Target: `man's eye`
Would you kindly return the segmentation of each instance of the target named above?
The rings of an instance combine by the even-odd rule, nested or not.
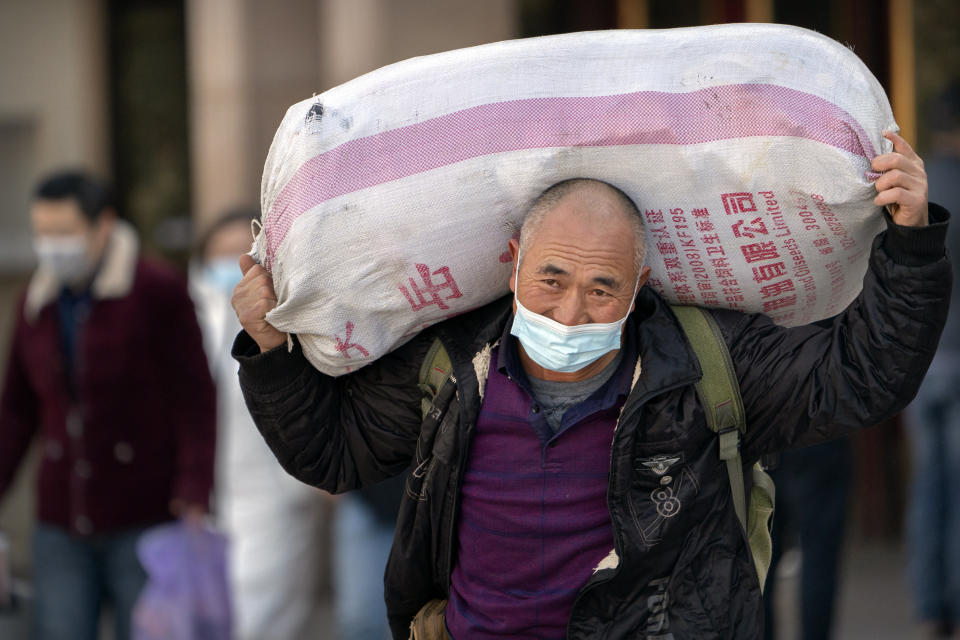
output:
[[[542,283],[550,287],[555,287],[559,286],[559,282],[557,280],[553,279],[544,279],[543,278]]]
[[[593,289],[593,294],[597,296],[604,296],[611,295],[606,292],[606,291],[599,289]]]

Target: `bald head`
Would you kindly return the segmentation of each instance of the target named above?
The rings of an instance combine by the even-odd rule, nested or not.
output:
[[[638,272],[642,268],[645,257],[645,233],[641,215],[635,204],[624,192],[610,184],[599,180],[586,178],[573,178],[556,183],[540,194],[529,208],[521,228],[520,247],[527,247],[551,212],[555,210],[559,204],[568,198],[579,198],[590,202],[590,213],[596,224],[604,224],[605,219],[620,218],[628,223],[634,234],[634,267]]]

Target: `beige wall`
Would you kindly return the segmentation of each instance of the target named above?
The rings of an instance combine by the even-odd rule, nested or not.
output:
[[[79,163],[100,171],[108,169],[106,40],[102,0],[4,0],[0,6],[0,119],[28,119],[38,124],[36,167],[40,171],[66,163]]]
[[[32,183],[41,172],[68,164],[85,166],[102,173],[108,168],[108,155],[106,69],[106,41],[102,0],[4,0],[0,5],[0,175],[0,271],[19,271],[29,268],[32,259],[25,208]]]
[[[16,298],[33,263],[27,209],[31,187],[42,173],[64,165],[83,166],[104,174],[109,166],[108,112],[106,38],[102,0],[3,0],[0,4],[0,356],[5,364]],[[0,529],[9,533],[13,540],[15,570],[19,573],[27,571],[27,542],[32,522],[32,464],[22,465],[16,487],[0,502]]]
[[[187,13],[194,212],[201,228],[226,208],[243,204],[259,205],[260,174],[272,136],[289,105],[380,66],[413,56],[515,37],[517,31],[516,0],[444,0],[286,0],[268,3],[255,0],[187,0]]]

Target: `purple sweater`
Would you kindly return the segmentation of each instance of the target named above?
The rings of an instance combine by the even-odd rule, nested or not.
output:
[[[611,406],[592,413],[545,442],[531,424],[538,420],[538,409],[526,392],[497,369],[498,356],[495,351],[461,492],[458,545],[446,618],[449,632],[454,639],[515,638],[563,638],[576,595],[614,545],[606,497],[611,444],[622,396]]]

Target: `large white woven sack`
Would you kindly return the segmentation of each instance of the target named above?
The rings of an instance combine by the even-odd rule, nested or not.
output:
[[[528,205],[546,186],[571,177],[599,178],[620,187],[638,203],[647,223],[651,285],[671,301],[765,313],[784,326],[805,323],[837,314],[859,293],[872,239],[884,227],[880,210],[874,206],[870,159],[892,148],[881,132],[897,129],[886,96],[873,75],[849,49],[822,35],[796,27],[752,24],[662,30],[589,32],[497,43],[408,60],[378,70],[292,106],[279,127],[265,164],[262,185],[263,230],[256,238],[254,253],[273,275],[279,305],[266,317],[277,329],[297,335],[311,364],[330,375],[353,371],[392,350],[429,325],[483,305],[508,292],[510,265],[507,245]]]

